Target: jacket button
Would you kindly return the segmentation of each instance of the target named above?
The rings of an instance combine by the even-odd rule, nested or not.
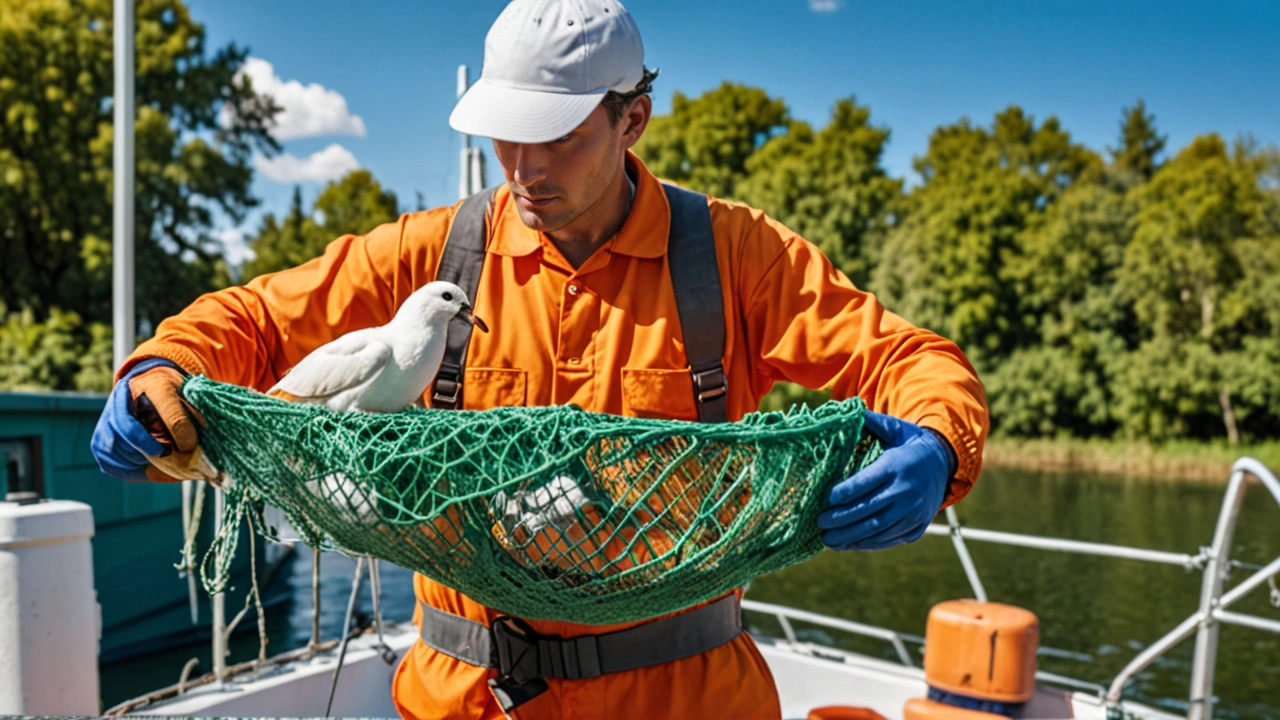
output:
[[[579,286],[575,284],[571,284],[567,286],[567,290],[570,295],[577,295],[579,291]]]

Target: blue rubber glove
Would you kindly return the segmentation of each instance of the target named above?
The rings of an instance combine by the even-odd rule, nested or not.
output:
[[[102,472],[110,476],[125,480],[147,480],[146,469],[150,464],[146,455],[159,456],[165,451],[164,447],[135,416],[129,381],[145,372],[157,367],[170,367],[182,371],[174,362],[159,358],[151,358],[140,362],[115,384],[97,424],[91,440],[92,451]]]
[[[864,421],[866,429],[880,439],[886,451],[874,463],[831,488],[827,508],[818,516],[817,525],[823,530],[822,541],[828,547],[839,550],[874,550],[887,548],[919,539],[942,505],[947,485],[956,468],[956,457],[949,443],[933,431],[884,414],[867,411]]]

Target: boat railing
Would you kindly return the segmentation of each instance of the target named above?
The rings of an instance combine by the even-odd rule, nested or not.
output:
[[[784,639],[792,650],[809,655],[835,656],[842,661],[855,659],[858,655],[826,645],[801,640],[792,622],[803,622],[856,635],[887,641],[892,645],[898,660],[904,667],[916,667],[906,646],[910,644],[923,647],[925,639],[917,635],[899,632],[880,627],[765,602],[744,599],[741,604],[744,611],[772,616],[782,629]],[[1102,697],[1107,688],[1099,684],[1059,674],[1038,670],[1036,676],[1038,680],[1086,691]],[[1071,659],[1088,660],[1074,653],[1041,646],[1037,653]]]
[[[1189,694],[1188,720],[1203,720],[1212,717],[1213,687],[1219,625],[1226,623],[1280,634],[1280,621],[1234,612],[1228,609],[1260,586],[1270,583],[1272,604],[1280,606],[1280,590],[1276,589],[1275,578],[1280,572],[1280,556],[1260,567],[1231,560],[1230,550],[1249,475],[1258,479],[1280,507],[1280,482],[1266,466],[1251,458],[1243,458],[1234,463],[1211,544],[1194,555],[1124,546],[961,527],[954,507],[945,510],[946,524],[932,523],[926,531],[929,536],[950,536],[975,598],[984,602],[989,598],[967,546],[966,541],[985,542],[1027,548],[1117,558],[1177,566],[1202,573],[1202,589],[1199,609],[1132,659],[1107,686],[1041,671],[1036,678],[1052,683],[1096,692],[1110,707],[1119,706],[1124,688],[1133,678],[1182,641],[1196,634]],[[800,643],[792,624],[794,620],[891,642],[900,661],[907,666],[913,665],[903,641],[924,640],[879,627],[767,603],[744,600],[744,610],[771,615],[778,621],[788,642],[802,651],[811,651],[810,643]],[[1231,568],[1254,568],[1254,574],[1224,593],[1225,580]]]
[[[903,665],[910,667],[914,665],[905,643],[911,641],[922,642],[922,638],[914,637],[883,628],[788,607],[759,601],[742,600],[743,610],[773,615],[781,627],[787,641],[795,647],[805,648],[805,644],[800,642],[791,621],[801,621],[862,636],[876,638],[890,642]]]

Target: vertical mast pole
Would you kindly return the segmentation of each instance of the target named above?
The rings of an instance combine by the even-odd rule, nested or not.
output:
[[[113,285],[112,306],[113,328],[113,368],[119,368],[135,347],[134,259],[135,225],[135,160],[134,145],[135,123],[135,13],[134,0],[114,0],[114,9],[113,178]]]

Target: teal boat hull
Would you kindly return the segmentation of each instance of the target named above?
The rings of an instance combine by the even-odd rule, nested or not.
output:
[[[210,636],[209,596],[198,586],[198,623],[192,621],[187,580],[178,571],[183,543],[181,485],[121,481],[101,473],[92,455],[89,442],[106,400],[105,395],[73,393],[0,393],[0,470],[0,493],[29,490],[47,498],[78,501],[88,504],[94,513],[95,535],[92,542],[95,586],[101,610],[100,662],[107,663],[201,640]],[[262,542],[257,544],[256,560],[266,606],[288,601],[287,589],[275,567],[289,557],[277,555],[269,561]],[[234,591],[228,602],[229,615],[239,610],[249,583],[248,537],[242,537],[232,571]],[[198,548],[207,548],[213,531],[213,492],[206,492]],[[239,627],[253,628],[249,617]]]

